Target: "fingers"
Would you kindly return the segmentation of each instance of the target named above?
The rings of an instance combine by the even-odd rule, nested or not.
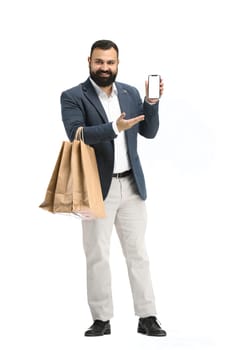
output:
[[[135,117],[128,120],[126,121],[130,123],[128,124],[133,124],[134,125],[144,120],[145,118],[145,116],[144,115],[140,115],[140,116]]]
[[[125,111],[124,113],[123,111],[119,118],[120,119],[124,119],[126,115]]]
[[[162,79],[161,77],[160,84],[160,96],[164,95],[163,94],[164,88],[164,84]]]
[[[146,98],[148,98],[149,90],[148,92],[149,86],[148,80],[146,80],[145,83],[145,94]]]
[[[118,119],[117,122],[117,126],[119,131],[121,131],[129,129],[138,123],[144,120],[144,115],[140,115],[136,117],[128,119],[124,119],[125,117],[125,113],[122,113]]]

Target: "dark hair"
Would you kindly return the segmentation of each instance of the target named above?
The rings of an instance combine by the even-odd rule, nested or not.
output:
[[[99,40],[95,42],[94,42],[91,48],[90,56],[92,55],[93,51],[95,48],[99,48],[103,50],[107,50],[111,48],[113,48],[116,50],[117,54],[117,57],[119,52],[117,45],[112,41],[110,40]]]

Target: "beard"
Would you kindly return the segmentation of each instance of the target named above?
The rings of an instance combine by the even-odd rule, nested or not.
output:
[[[90,69],[90,76],[91,78],[98,86],[102,87],[106,87],[112,85],[112,84],[115,80],[117,75],[117,71],[116,73],[111,72],[113,71],[107,70],[105,71],[100,69],[95,72],[91,71],[91,67]],[[109,75],[104,76],[101,74],[105,74],[104,73]]]

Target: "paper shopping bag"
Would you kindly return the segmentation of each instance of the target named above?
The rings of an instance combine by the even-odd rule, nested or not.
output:
[[[96,159],[95,152],[93,148],[87,145],[82,141],[74,141],[72,146],[71,163],[73,187],[73,213],[77,213],[79,215],[94,217],[98,217],[100,218],[105,216],[105,212],[103,199]]]
[[[97,164],[94,150],[91,146],[87,145],[81,140],[74,140],[73,142],[63,141],[51,178],[48,185],[44,201],[39,207],[54,213],[62,213],[71,214],[79,217],[84,220],[87,219],[101,218],[105,216],[105,212]]]
[[[65,141],[63,141],[52,175],[48,185],[44,201],[39,207],[54,213],[58,212],[63,213],[61,212],[67,213],[72,212],[73,201],[72,196],[72,184],[71,163],[71,159],[72,143]]]

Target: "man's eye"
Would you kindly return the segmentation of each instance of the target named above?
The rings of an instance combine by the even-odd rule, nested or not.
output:
[[[104,64],[104,61],[100,60],[95,60],[95,64],[101,64],[99,65]],[[105,62],[109,65],[114,65],[115,63],[115,61],[113,60]]]

